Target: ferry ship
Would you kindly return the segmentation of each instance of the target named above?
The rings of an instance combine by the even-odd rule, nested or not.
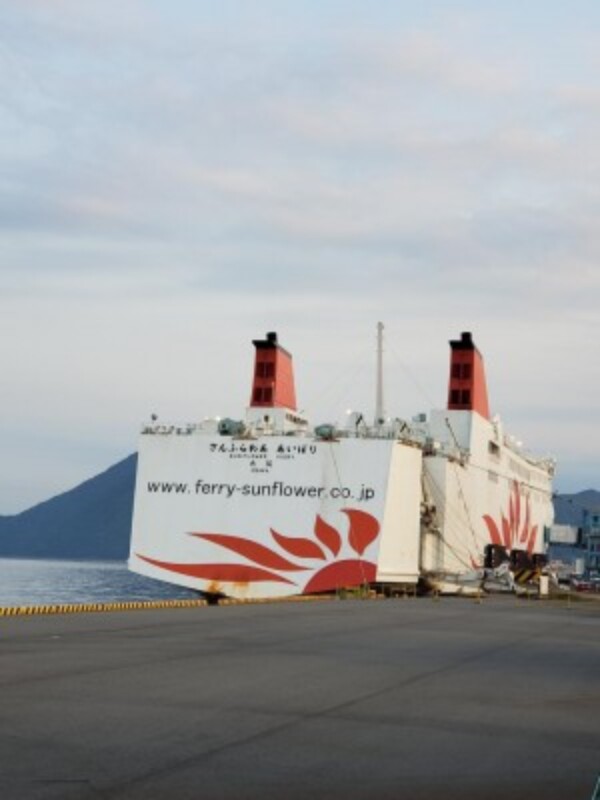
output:
[[[266,598],[339,591],[358,586],[378,588],[389,594],[418,586],[441,592],[466,593],[493,588],[517,590],[519,583],[538,574],[545,561],[545,531],[553,521],[552,490],[554,460],[530,456],[504,431],[500,417],[490,415],[484,360],[468,331],[451,341],[447,407],[406,421],[387,418],[383,411],[383,324],[378,323],[376,408],[373,420],[352,412],[343,426],[328,424],[313,427],[297,407],[292,355],[280,343],[274,331],[254,341],[254,366],[250,402],[243,420],[213,419],[182,425],[166,425],[155,419],[143,427],[140,436],[129,569],[140,574],[197,590],[212,597]]]

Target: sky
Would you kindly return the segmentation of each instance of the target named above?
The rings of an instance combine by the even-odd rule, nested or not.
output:
[[[161,420],[187,421],[215,415],[242,418],[249,399],[254,339],[274,330],[294,356],[298,402],[314,423],[341,420],[348,408],[374,412],[376,323],[385,323],[385,400],[388,413],[405,418],[446,403],[449,341],[468,329],[485,358],[491,409],[531,452],[557,458],[557,491],[600,489],[600,143],[600,4],[595,0],[493,1],[317,0],[138,0],[0,0],[0,514],[13,514],[86,480],[135,450],[140,425],[156,412]]]

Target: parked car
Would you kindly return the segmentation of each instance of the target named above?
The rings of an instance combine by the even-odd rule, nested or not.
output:
[[[582,578],[573,578],[571,581],[571,588],[577,591],[581,592],[594,591],[594,585],[592,581],[588,579]]]

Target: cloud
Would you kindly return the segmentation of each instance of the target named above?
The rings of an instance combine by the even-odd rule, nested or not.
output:
[[[278,3],[191,4],[183,9],[159,3],[101,4],[22,2],[1,12],[0,129],[0,349],[5,427],[42,431],[40,442],[79,439],[89,456],[77,458],[77,468],[89,473],[106,466],[102,454],[127,452],[138,419],[151,410],[182,417],[221,411],[238,415],[247,399],[249,339],[276,328],[297,355],[303,403],[318,415],[332,418],[347,406],[371,407],[373,325],[381,317],[388,324],[389,401],[403,416],[444,403],[448,337],[472,328],[488,360],[493,401],[525,438],[566,458],[574,475],[577,451],[593,476],[594,398],[600,389],[593,344],[598,340],[600,170],[598,93],[590,78],[594,38],[573,14],[560,53],[545,42],[559,35],[544,16],[545,34],[525,21],[511,4],[497,13],[472,4],[437,5],[428,15],[409,4],[345,4],[341,22],[332,2],[285,9]],[[577,427],[558,418],[563,407],[577,415]]]

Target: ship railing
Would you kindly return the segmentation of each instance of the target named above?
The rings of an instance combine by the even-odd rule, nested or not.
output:
[[[522,459],[527,464],[535,468],[542,469],[553,476],[556,468],[556,459],[551,456],[545,456],[537,457],[524,450],[509,437],[504,437],[504,446],[514,455]]]
[[[423,446],[421,439],[414,431],[406,430],[400,433],[397,428],[390,426],[365,426],[359,429],[335,428],[331,439],[363,439],[394,440],[408,443],[414,446]],[[216,435],[218,431],[214,424],[208,425],[204,423],[152,423],[143,424],[140,430],[142,435],[179,436],[186,436],[198,434],[211,435]],[[250,429],[246,430],[246,436],[291,436],[305,438],[323,438],[314,435],[314,431],[300,430],[294,431],[291,435],[289,431],[279,430],[272,428],[258,430]]]

